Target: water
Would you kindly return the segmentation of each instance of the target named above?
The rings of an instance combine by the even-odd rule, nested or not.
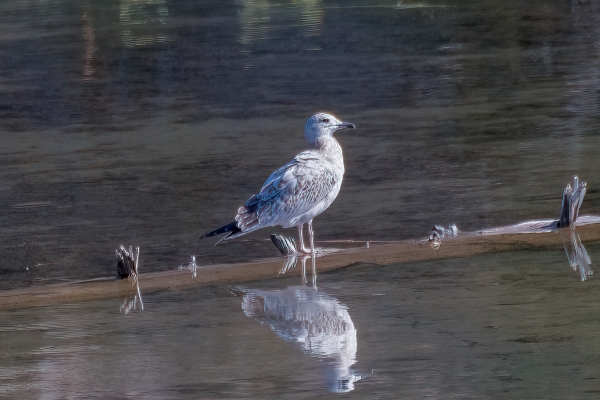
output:
[[[387,240],[425,236],[433,224],[456,224],[462,231],[557,215],[562,187],[576,172],[590,185],[582,213],[599,212],[599,161],[597,75],[598,14],[593,3],[537,2],[403,2],[404,8],[385,2],[318,2],[242,1],[238,2],[131,1],[110,2],[28,1],[3,3],[0,28],[2,60],[0,110],[1,150],[0,220],[2,288],[114,274],[114,249],[120,244],[140,245],[146,271],[172,269],[196,254],[201,265],[275,255],[273,249],[240,242],[215,248],[197,236],[230,221],[239,204],[258,189],[268,174],[303,149],[303,122],[317,110],[326,110],[358,125],[359,130],[338,134],[345,152],[347,173],[340,195],[329,211],[315,220],[317,239]],[[247,237],[254,240],[267,238],[263,232]]]
[[[0,396],[13,398],[101,398],[112,397],[143,398],[317,398],[331,396],[332,376],[363,377],[345,388],[355,388],[347,394],[355,398],[595,398],[600,388],[597,358],[600,351],[597,338],[599,304],[597,300],[598,280],[581,283],[569,269],[563,251],[558,250],[493,254],[474,258],[374,267],[356,266],[319,276],[319,292],[302,285],[298,278],[284,278],[244,286],[246,293],[221,286],[182,292],[165,292],[144,296],[144,311],[119,312],[120,299],[0,313],[0,351],[3,368],[0,374]],[[587,244],[592,260],[600,257],[600,241]],[[303,324],[309,314],[326,323]]]
[[[346,176],[339,196],[330,209],[314,221],[317,240],[392,240],[425,236],[434,224],[456,224],[462,232],[558,215],[562,189],[575,173],[589,184],[581,214],[600,214],[598,59],[600,4],[596,1],[401,1],[221,1],[30,1],[0,3],[0,250],[0,290],[115,275],[114,251],[120,244],[141,246],[142,272],[172,270],[195,254],[199,265],[247,260],[276,255],[265,230],[248,236],[248,240],[212,248],[213,240],[198,241],[198,236],[231,220],[237,207],[258,189],[268,174],[303,148],[302,124],[317,111],[329,111],[360,129],[338,134],[346,159]],[[501,397],[574,397],[595,397],[594,279],[583,283],[568,269],[561,249],[363,270],[360,266],[321,277],[319,292],[348,311],[357,333],[356,374],[374,374],[356,382],[352,395],[380,397]],[[328,392],[326,370],[337,358],[313,356],[243,313],[240,299],[223,287],[144,296],[145,312],[119,315],[119,305],[109,301],[2,313],[3,395],[104,397],[109,393],[143,398],[251,396],[326,396]],[[300,284],[279,279],[250,288],[280,290]],[[593,262],[598,259],[597,245],[585,244]]]

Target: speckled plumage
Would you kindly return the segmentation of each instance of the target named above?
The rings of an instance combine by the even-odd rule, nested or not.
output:
[[[320,113],[309,118],[305,126],[305,136],[309,149],[300,153],[288,163],[272,173],[264,183],[260,192],[250,197],[238,210],[235,222],[206,234],[203,238],[224,233],[229,233],[223,240],[229,240],[262,228],[279,225],[285,228],[301,227],[328,208],[338,195],[343,180],[344,168],[342,149],[333,135],[336,130],[347,128],[355,128],[353,124],[342,122],[328,114]]]

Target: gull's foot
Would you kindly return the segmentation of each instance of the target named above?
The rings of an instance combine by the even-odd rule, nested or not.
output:
[[[300,249],[298,250],[297,251],[297,255],[301,256],[305,255],[308,256],[312,256],[312,253],[310,249]],[[323,248],[315,248],[315,255],[323,254],[325,251],[325,249]]]
[[[311,256],[312,254],[310,249],[302,248],[298,249],[296,249],[296,254],[301,256],[302,255],[306,255]]]

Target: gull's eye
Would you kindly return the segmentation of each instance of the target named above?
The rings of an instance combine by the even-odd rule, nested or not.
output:
[[[322,119],[321,122],[323,122],[328,123],[330,120],[326,118],[324,119]]]

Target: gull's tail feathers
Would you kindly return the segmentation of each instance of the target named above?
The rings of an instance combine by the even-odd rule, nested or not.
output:
[[[244,234],[238,227],[236,222],[234,221],[211,232],[207,233],[200,237],[200,239],[203,239],[225,233],[229,233],[220,240],[214,245],[221,243],[221,241],[234,238],[240,236]]]
[[[234,221],[202,236],[201,239],[210,237],[225,233],[229,233],[214,245],[218,245],[221,241],[234,239],[266,226],[261,223],[259,216],[260,212],[259,207],[260,200],[254,194],[244,205],[238,208],[238,211]]]

